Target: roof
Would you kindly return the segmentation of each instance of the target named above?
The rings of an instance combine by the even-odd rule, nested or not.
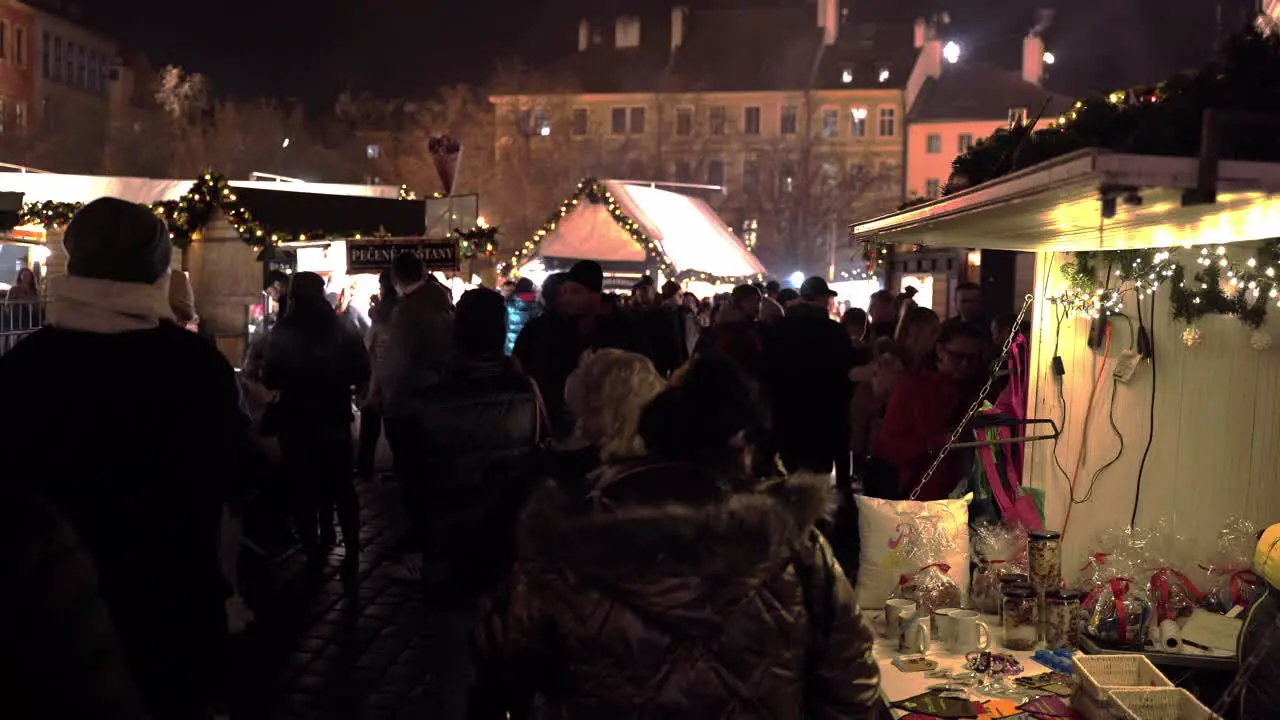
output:
[[[915,60],[910,24],[842,24],[835,46],[826,47],[811,6],[692,10],[687,17],[684,43],[672,52],[670,16],[642,16],[639,47],[617,48],[613,46],[613,25],[593,29],[597,41],[583,51],[574,52],[538,71],[496,81],[495,94],[572,92],[610,94],[657,92],[729,92],[793,90],[812,88],[864,89],[902,87]],[[844,82],[844,70],[853,69],[853,82]],[[879,81],[882,68],[890,71],[888,83]]]
[[[1280,236],[1280,163],[1220,161],[1217,202],[1197,205],[1184,200],[1184,192],[1198,185],[1198,158],[1122,154],[1094,148],[1071,153],[938,199],[852,225],[851,233],[855,241],[1023,251],[1113,250],[1256,241]],[[1116,201],[1115,214],[1104,218],[1100,198],[1108,191]]]
[[[1003,69],[984,62],[963,62],[946,66],[939,77],[926,79],[909,115],[909,122],[923,122],[949,120],[1006,120],[1011,108],[1026,108],[1030,119],[1034,119],[1044,106],[1044,118],[1054,118],[1071,108],[1075,99],[1052,92],[1023,79],[1020,73]]]

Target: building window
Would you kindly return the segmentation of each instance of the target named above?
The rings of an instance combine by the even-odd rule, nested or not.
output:
[[[725,178],[725,165],[723,161],[719,160],[712,160],[708,162],[707,171],[707,183],[714,186],[723,187]]]
[[[61,80],[63,77],[63,43],[61,37],[55,37],[53,45],[54,51],[53,70],[52,75],[54,80]]]
[[[684,160],[675,162],[675,177],[677,182],[687,183],[692,182],[692,168],[690,163]]]
[[[878,135],[881,137],[892,137],[896,135],[896,108],[892,107],[881,107],[878,112]]]
[[[754,250],[758,243],[758,229],[759,223],[757,218],[749,218],[743,222],[741,234],[744,243],[749,250]]]
[[[792,193],[795,188],[795,172],[793,167],[784,164],[779,167],[778,174],[778,187],[779,193],[786,194]]]
[[[50,34],[45,31],[42,36],[42,72],[45,79],[51,78],[51,56],[52,46]]]
[[[8,21],[0,21],[0,59],[8,59],[10,25]]]
[[[851,137],[858,138],[866,137],[867,132],[867,126],[868,110],[864,107],[855,107],[850,110],[851,128]]]
[[[630,110],[630,127],[629,129],[631,134],[644,134],[646,129],[645,125],[646,121],[646,109],[643,107],[632,107]]]
[[[958,154],[966,153],[973,145],[973,136],[969,133],[962,133],[958,135],[957,150]]]
[[[16,27],[14,33],[14,53],[19,67],[26,67],[28,61],[26,35],[26,29],[22,27]]]
[[[828,139],[835,138],[838,133],[839,114],[837,110],[833,109],[824,109],[822,116],[822,122],[821,133],[823,137]]]
[[[675,135],[682,137],[687,137],[693,135],[694,121],[694,109],[689,107],[681,107],[676,109],[675,114]]]
[[[572,110],[571,133],[575,136],[583,136],[588,134],[589,120],[589,110],[586,108],[575,108]]]
[[[727,126],[727,109],[723,106],[713,106],[709,112],[709,127],[711,135],[722,135],[726,134]]]
[[[819,174],[819,178],[822,189],[831,192],[837,190],[839,183],[839,164],[832,161],[824,161],[820,163]]]
[[[742,189],[744,193],[753,194],[758,192],[760,175],[759,166],[758,162],[754,160],[748,160],[743,163],[742,182]]]
[[[627,133],[627,108],[613,108],[611,111],[611,133],[615,135],[622,135]]]
[[[925,197],[929,199],[934,199],[939,197],[940,193],[940,184],[938,179],[930,178],[925,181]]]
[[[1027,108],[1023,107],[1009,108],[1008,119],[1010,129],[1027,124],[1028,116]]]
[[[371,143],[366,146],[366,158],[372,160],[378,160],[381,156],[381,146],[377,143]]]
[[[9,111],[9,102],[7,98],[0,96],[0,134],[5,133],[7,129],[7,123]]]
[[[83,46],[79,46],[77,53],[77,86],[83,89],[90,89],[87,66],[87,49]]]
[[[99,87],[98,77],[99,78],[100,59],[98,53],[90,53],[88,57],[88,66],[87,89],[94,91],[98,91]]]
[[[798,130],[798,108],[795,106],[784,106],[781,111],[780,120],[780,130],[781,134],[788,135],[796,134]]]
[[[750,135],[757,135],[761,134],[761,109],[758,107],[748,107],[744,109],[744,133]]]
[[[19,102],[14,105],[14,116],[15,126],[20,132],[25,130],[27,125],[27,112],[26,103]]]
[[[940,134],[932,133],[927,135],[926,140],[926,152],[930,154],[937,154],[941,152],[941,147],[942,143]]]
[[[534,112],[533,120],[535,133],[543,137],[550,136],[552,127],[551,124],[550,114],[548,110],[544,108],[537,108]]]
[[[66,48],[64,71],[63,78],[66,83],[74,86],[76,82],[76,45],[72,43],[68,42]]]

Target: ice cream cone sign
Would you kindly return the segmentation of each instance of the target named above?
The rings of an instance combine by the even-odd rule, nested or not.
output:
[[[462,147],[458,141],[447,135],[430,137],[428,148],[441,181],[445,196],[452,196],[459,169]]]

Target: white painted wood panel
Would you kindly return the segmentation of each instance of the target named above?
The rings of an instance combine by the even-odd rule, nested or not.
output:
[[[1155,430],[1142,481],[1136,523],[1144,528],[1163,523],[1208,548],[1227,519],[1241,515],[1263,525],[1280,520],[1280,322],[1271,319],[1264,328],[1278,340],[1275,347],[1261,352],[1250,347],[1250,331],[1232,317],[1208,317],[1198,323],[1204,340],[1191,349],[1181,341],[1185,323],[1172,320],[1167,289],[1143,300],[1142,309],[1155,346]],[[1054,418],[1064,430],[1058,442],[1032,443],[1026,456],[1025,483],[1046,491],[1047,527],[1062,530],[1071,506],[1070,521],[1066,524],[1064,567],[1070,576],[1103,531],[1128,525],[1133,508],[1139,468],[1148,437],[1153,368],[1143,362],[1131,381],[1115,386],[1114,420],[1125,447],[1116,462],[1098,477],[1089,500],[1083,503],[1094,474],[1120,451],[1120,441],[1108,420],[1113,391],[1114,358],[1134,341],[1127,322],[1114,320],[1108,356],[1088,347],[1088,318],[1068,318],[1059,325],[1045,296],[1064,289],[1060,268],[1071,256],[1039,253],[1036,266],[1037,294],[1032,342],[1029,416]],[[1067,370],[1060,387],[1051,370],[1055,344]],[[1122,311],[1138,327],[1137,310],[1130,294]],[[1080,457],[1072,506],[1068,479],[1074,472]],[[1088,402],[1100,366],[1103,370],[1091,407]],[[1055,451],[1063,471],[1054,464]]]

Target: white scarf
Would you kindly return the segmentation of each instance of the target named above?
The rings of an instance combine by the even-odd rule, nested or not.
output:
[[[162,320],[177,322],[169,302],[170,273],[166,272],[153,284],[132,283],[65,275],[50,277],[48,285],[51,298],[48,313],[49,325],[62,329],[102,334],[113,334],[157,328]]]

